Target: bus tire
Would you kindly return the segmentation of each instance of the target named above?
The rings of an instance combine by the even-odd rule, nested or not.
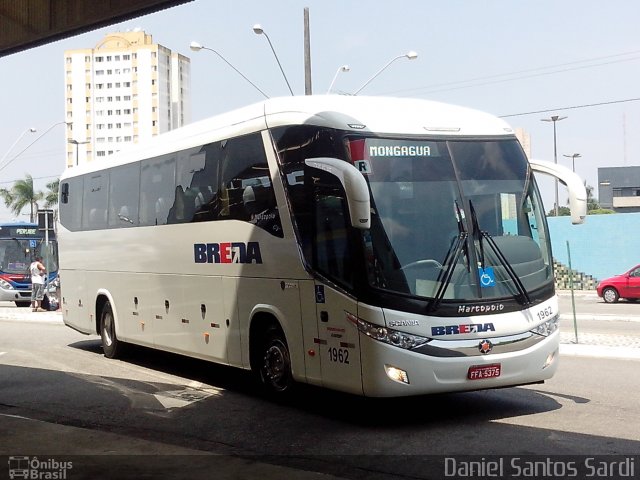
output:
[[[120,354],[122,348],[122,344],[117,338],[113,312],[109,301],[107,300],[103,306],[100,317],[100,331],[104,355],[108,358],[117,358]]]
[[[260,381],[267,394],[282,397],[287,396],[293,389],[294,382],[291,370],[291,362],[289,350],[283,332],[277,326],[271,325],[264,333],[262,337],[258,363],[258,372]]]

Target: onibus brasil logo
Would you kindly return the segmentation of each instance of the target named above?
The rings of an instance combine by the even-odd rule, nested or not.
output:
[[[68,478],[67,472],[73,468],[72,462],[68,461],[59,461],[51,458],[43,459],[38,459],[37,457],[21,456],[10,456],[8,462],[10,480],[17,479],[50,480],[64,480]]]

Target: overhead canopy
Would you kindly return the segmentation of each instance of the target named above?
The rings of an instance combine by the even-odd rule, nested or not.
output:
[[[99,28],[105,26],[188,2],[194,0],[101,0],[97,1],[77,0],[0,0],[0,57]]]

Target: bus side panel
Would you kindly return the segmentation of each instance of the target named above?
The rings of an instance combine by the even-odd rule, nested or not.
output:
[[[222,294],[222,278],[211,276],[202,277],[179,275],[164,275],[147,275],[154,286],[151,293],[149,317],[153,324],[155,346],[164,350],[191,355],[219,362],[226,363],[226,326],[224,314],[224,304]]]
[[[116,321],[116,334],[120,340],[152,347],[154,345],[153,338],[154,323],[150,317],[150,296],[154,286],[150,280],[150,275],[141,274],[103,272],[99,273],[93,272],[91,277],[100,281],[94,287],[96,292],[101,289],[109,292],[113,299],[113,311]]]
[[[249,347],[249,325],[253,318],[257,321],[266,321],[268,317],[275,318],[284,332],[289,350],[294,378],[299,381],[305,381],[304,356],[304,348],[302,331],[299,283],[295,280],[265,279],[257,278],[239,277],[237,293],[238,313],[241,326],[241,333],[243,345],[243,363],[247,368],[250,364]],[[259,318],[257,314],[265,314]]]
[[[306,374],[308,383],[316,385],[322,385],[322,379],[320,349],[322,347],[317,343],[318,339],[318,326],[316,320],[316,302],[315,283],[313,280],[299,281],[300,288],[301,310],[301,320],[304,344],[303,348],[305,363]],[[307,353],[312,351],[312,354]]]
[[[96,334],[95,320],[91,315],[93,312],[91,302],[87,296],[86,281],[86,277],[84,272],[72,270],[65,270],[60,272],[61,284],[61,291],[63,302],[62,306],[63,320],[65,324],[77,330],[87,334]]]
[[[248,348],[248,338],[246,341],[246,345],[242,345],[241,331],[241,327],[238,314],[238,304],[237,300],[238,294],[238,282],[237,278],[227,277],[222,277],[222,288],[224,295],[224,323],[221,324],[221,329],[225,336],[227,363],[233,366],[249,368],[249,365],[243,365],[242,358],[242,352],[243,348]]]

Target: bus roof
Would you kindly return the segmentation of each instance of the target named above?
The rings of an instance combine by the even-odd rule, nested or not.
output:
[[[208,118],[162,134],[144,142],[130,145],[108,157],[108,161],[93,161],[79,167],[67,169],[61,177],[64,178],[186,149],[219,140],[279,126],[303,124],[331,127],[362,133],[419,135],[458,136],[496,136],[513,135],[513,131],[507,123],[495,116],[479,111],[454,105],[420,99],[406,98],[332,95],[312,95],[271,98],[242,108]]]

